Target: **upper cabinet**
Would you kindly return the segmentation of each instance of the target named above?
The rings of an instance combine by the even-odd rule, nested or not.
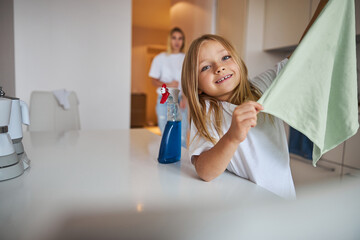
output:
[[[316,9],[320,0],[265,0],[265,13],[264,36],[264,50],[284,49],[293,47],[297,45],[301,37]],[[360,0],[355,0],[356,18],[356,33],[360,35]]]
[[[288,48],[297,45],[310,19],[311,9],[311,0],[265,0],[265,14],[264,37],[264,49],[269,50],[283,48]]]
[[[356,134],[345,142],[344,153],[344,162],[343,164],[349,167],[360,169],[360,152],[359,148],[360,144],[360,132],[359,130]]]
[[[310,14],[311,18],[314,14],[320,1],[321,0],[310,0],[311,6],[311,10],[310,8],[311,16]]]

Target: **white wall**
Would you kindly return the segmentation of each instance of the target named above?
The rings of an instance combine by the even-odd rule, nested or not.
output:
[[[229,40],[235,48],[240,56],[243,58],[244,56],[245,38],[246,34],[247,14],[248,16],[247,10],[248,0],[221,0],[217,2],[217,27],[216,25],[217,34],[222,36]]]
[[[216,0],[172,0],[171,4],[170,13],[170,17],[171,27],[177,26],[181,28],[184,32],[186,36],[186,47],[188,47],[195,38],[199,37],[204,34],[214,33],[215,26],[216,22],[213,20],[216,18],[214,9],[216,6]]]
[[[16,95],[29,103],[30,95],[33,90],[45,90],[49,91],[64,88],[77,92],[80,103],[80,116],[82,129],[128,129],[130,124],[131,38],[131,0],[14,0],[15,59]]]

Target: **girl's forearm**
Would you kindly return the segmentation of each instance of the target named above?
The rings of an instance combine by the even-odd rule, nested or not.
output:
[[[210,181],[218,176],[225,171],[235,152],[240,143],[245,140],[248,132],[251,128],[256,126],[257,116],[260,110],[263,110],[263,108],[259,103],[252,101],[248,101],[236,107],[232,115],[232,120],[231,125],[229,129],[225,135],[216,143],[214,147],[207,151],[202,153],[196,158],[194,163],[196,170],[198,174],[202,179],[206,181]]]
[[[199,177],[205,181],[210,181],[217,177],[225,171],[239,144],[233,141],[232,142],[226,133],[217,143],[214,147],[196,157],[194,161],[195,168]]]

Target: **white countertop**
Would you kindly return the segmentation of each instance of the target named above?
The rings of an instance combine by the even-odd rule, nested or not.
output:
[[[211,206],[218,203],[229,204],[260,200],[264,198],[278,199],[275,195],[248,181],[226,172],[212,182],[204,182],[198,178],[194,168],[189,161],[187,150],[183,148],[181,161],[173,164],[158,164],[157,159],[161,137],[141,128],[136,130],[90,131],[74,131],[63,133],[40,132],[24,133],[23,143],[26,152],[31,161],[31,167],[20,177],[6,181],[0,182],[1,220],[6,222],[6,227],[15,224],[24,224],[24,235],[35,236],[45,230],[38,227],[47,225],[51,228],[56,226],[48,222],[58,222],[75,212],[112,211],[130,211],[141,212],[161,209],[175,209],[180,206],[195,208],[199,206]]]
[[[200,180],[189,160],[186,149],[182,149],[182,157],[181,162],[165,165],[156,162],[161,138],[143,129],[125,130],[73,131],[65,133],[24,133],[23,143],[28,156],[31,160],[31,167],[20,177],[0,183],[0,239],[54,239],[89,239],[224,239],[239,236],[253,239],[257,237],[263,238],[271,232],[275,236],[286,239],[290,236],[306,236],[303,231],[296,232],[294,223],[308,223],[309,227],[318,226],[308,219],[308,210],[313,215],[312,219],[317,223],[330,218],[327,214],[337,214],[338,222],[346,224],[347,229],[338,232],[343,236],[352,225],[341,220],[353,215],[354,211],[350,208],[359,198],[359,189],[349,191],[352,197],[343,199],[350,209],[339,212],[330,210],[325,214],[314,208],[319,200],[311,198],[303,201],[287,202],[258,186],[227,172],[210,182]],[[330,231],[335,229],[329,229],[329,236],[337,236]],[[359,222],[359,214],[352,222]],[[301,216],[294,218],[300,209]],[[327,193],[320,197],[328,199]],[[279,214],[279,209],[287,211]],[[338,198],[344,196],[337,193]],[[356,214],[360,209],[355,209]]]

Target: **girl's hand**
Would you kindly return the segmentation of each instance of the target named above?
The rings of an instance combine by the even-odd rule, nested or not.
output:
[[[231,126],[226,134],[227,135],[228,135],[229,140],[237,144],[238,144],[245,140],[245,139],[250,128],[255,127],[257,123],[257,114],[263,109],[262,105],[256,102],[252,101],[248,101],[236,107],[233,113]]]

